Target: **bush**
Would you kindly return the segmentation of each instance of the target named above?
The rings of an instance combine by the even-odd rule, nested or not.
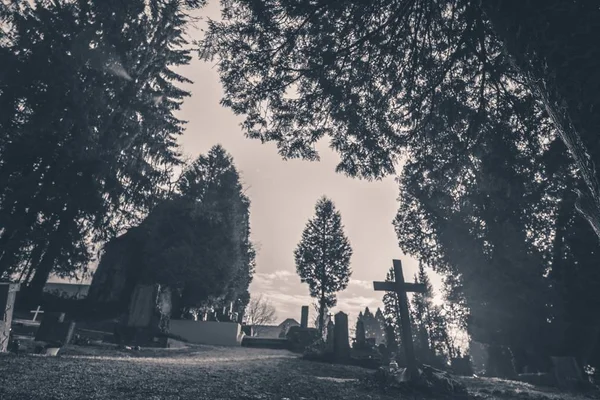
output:
[[[304,328],[297,326],[292,326],[288,331],[286,337],[289,341],[291,350],[297,352],[303,352],[308,347],[319,340],[321,336],[319,332],[316,328]]]

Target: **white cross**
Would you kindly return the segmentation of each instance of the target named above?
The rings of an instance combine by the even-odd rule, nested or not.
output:
[[[38,306],[36,310],[31,310],[30,313],[34,313],[33,320],[31,321],[36,321],[37,315],[45,312],[40,310],[40,306]]]

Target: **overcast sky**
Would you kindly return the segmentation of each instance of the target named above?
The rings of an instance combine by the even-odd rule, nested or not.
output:
[[[382,292],[374,293],[372,286],[372,280],[384,280],[393,258],[403,259],[406,280],[411,280],[417,267],[415,260],[403,256],[398,246],[392,222],[398,208],[398,187],[393,177],[375,183],[351,178],[335,173],[338,157],[323,141],[320,145],[321,162],[311,162],[298,160],[284,161],[278,154],[274,143],[265,144],[245,137],[239,125],[242,119],[218,104],[223,94],[216,66],[196,59],[180,71],[195,82],[189,88],[193,97],[186,99],[180,116],[188,121],[187,130],[181,141],[184,152],[193,158],[219,143],[232,155],[248,189],[247,193],[251,200],[251,219],[252,239],[258,246],[257,267],[250,294],[262,293],[274,302],[280,321],[288,317],[300,319],[300,306],[311,303],[307,284],[302,284],[295,270],[293,252],[299,241],[306,222],[313,216],[315,203],[320,196],[325,195],[333,200],[339,211],[354,252],[351,263],[353,273],[348,289],[339,294],[338,308],[353,316],[366,306],[375,308],[381,305]],[[218,1],[212,0],[201,15],[219,18]],[[191,33],[194,38],[201,38],[202,32]],[[439,285],[439,280],[434,278],[434,284]]]

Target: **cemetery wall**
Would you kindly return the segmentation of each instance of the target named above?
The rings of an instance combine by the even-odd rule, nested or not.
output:
[[[239,323],[226,322],[204,321],[180,320],[170,320],[170,333],[181,337],[193,343],[212,345],[235,346],[240,346],[242,337],[241,327]]]

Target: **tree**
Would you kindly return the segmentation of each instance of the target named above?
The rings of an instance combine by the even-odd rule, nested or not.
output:
[[[255,253],[250,238],[249,211],[250,203],[243,190],[238,173],[232,159],[221,146],[214,146],[206,155],[202,155],[184,169],[178,181],[177,190],[170,198],[157,205],[143,222],[115,241],[108,244],[92,283],[88,297],[97,301],[127,303],[133,287],[138,283],[167,285],[180,294],[179,309],[183,311],[196,308],[222,308],[234,303],[234,311],[242,316],[249,300],[248,289],[254,270]]]
[[[30,297],[39,295],[50,273],[68,276],[85,269],[91,258],[90,243],[106,241],[141,219],[164,197],[163,188],[170,178],[171,168],[180,164],[176,138],[183,130],[183,122],[174,115],[188,93],[176,86],[189,80],[173,71],[173,67],[187,64],[190,58],[184,35],[189,9],[201,5],[196,1],[136,1],[127,2],[79,0],[57,1],[15,2],[2,10],[8,30],[0,44],[3,53],[11,54],[0,78],[2,105],[0,156],[1,201],[0,275],[7,279],[15,272],[28,270]]]
[[[247,325],[267,325],[275,321],[277,317],[276,310],[271,301],[261,294],[257,297],[251,297],[250,301],[246,309],[245,316]]]
[[[313,321],[313,325],[320,331],[322,331],[320,327],[319,315],[320,313],[320,305],[318,301],[317,302],[313,302],[311,305],[314,312]],[[330,308],[326,307],[324,313],[325,318],[324,323],[323,330],[325,330],[330,319],[329,309]]]
[[[319,301],[319,327],[323,332],[326,310],[336,305],[337,300],[335,294],[347,287],[351,273],[350,264],[352,250],[349,242],[343,231],[343,227],[340,213],[336,210],[333,202],[324,196],[316,202],[315,217],[308,222],[302,234],[302,238],[294,253],[297,271],[303,283],[309,283],[310,295]]]
[[[443,125],[454,121],[456,116],[469,116],[460,126],[465,144],[462,154],[482,135],[492,135],[479,126],[480,117],[498,104],[510,105],[514,93],[525,91],[544,107],[561,140],[567,147],[585,184],[577,207],[600,237],[600,186],[594,165],[600,160],[600,149],[595,138],[599,118],[593,110],[597,104],[596,87],[600,50],[583,45],[593,42],[600,29],[595,22],[600,15],[600,10],[591,3],[535,0],[516,4],[499,0],[484,2],[468,0],[417,2],[403,0],[360,2],[289,3],[278,0],[249,1],[240,0],[226,3],[221,22],[210,21],[209,30],[201,48],[205,58],[217,57],[225,95],[223,102],[237,113],[246,115],[244,126],[248,136],[276,142],[283,157],[318,159],[314,144],[327,134],[331,139],[331,147],[341,154],[338,170],[353,175],[378,178],[394,172],[397,159],[402,151],[423,148],[423,138],[444,135]],[[458,101],[454,104],[437,101],[448,85],[452,86]],[[534,127],[526,134],[533,138],[540,130]],[[486,95],[487,91],[495,94],[493,102]]]
[[[385,321],[383,317],[382,311],[378,308],[375,315],[366,306],[364,312],[360,312],[357,318],[357,327],[358,325],[358,321],[362,321],[365,331],[365,337],[375,339],[376,343],[380,343],[384,342],[384,325]]]
[[[598,8],[583,2],[533,1],[514,3],[502,1],[479,2],[470,0],[420,2],[400,1],[293,3],[266,0],[229,2],[221,22],[212,22],[202,46],[206,58],[217,57],[225,93],[224,104],[246,117],[244,126],[249,137],[275,142],[285,158],[318,159],[313,143],[328,135],[331,147],[342,155],[337,170],[355,176],[378,178],[395,172],[396,160],[408,154],[400,180],[401,208],[395,223],[401,248],[446,275],[454,299],[461,299],[460,311],[468,310],[469,332],[480,340],[542,353],[552,345],[533,338],[550,339],[542,333],[558,329],[555,314],[562,300],[545,276],[550,269],[556,218],[564,191],[579,190],[578,209],[598,235],[600,194],[594,165],[600,161],[596,130],[598,125],[596,85],[600,51],[585,45],[597,35]],[[553,179],[557,168],[565,175],[574,175],[580,179]],[[553,167],[546,159],[560,159]]]
[[[458,350],[454,341],[450,333],[451,326],[444,308],[440,306],[433,304],[433,288],[423,263],[419,263],[418,275],[415,275],[415,283],[420,283],[425,285],[426,290],[421,293],[414,293],[412,299],[411,315],[415,328],[415,333],[416,351],[422,359],[428,362],[446,363],[450,359],[457,356]]]

